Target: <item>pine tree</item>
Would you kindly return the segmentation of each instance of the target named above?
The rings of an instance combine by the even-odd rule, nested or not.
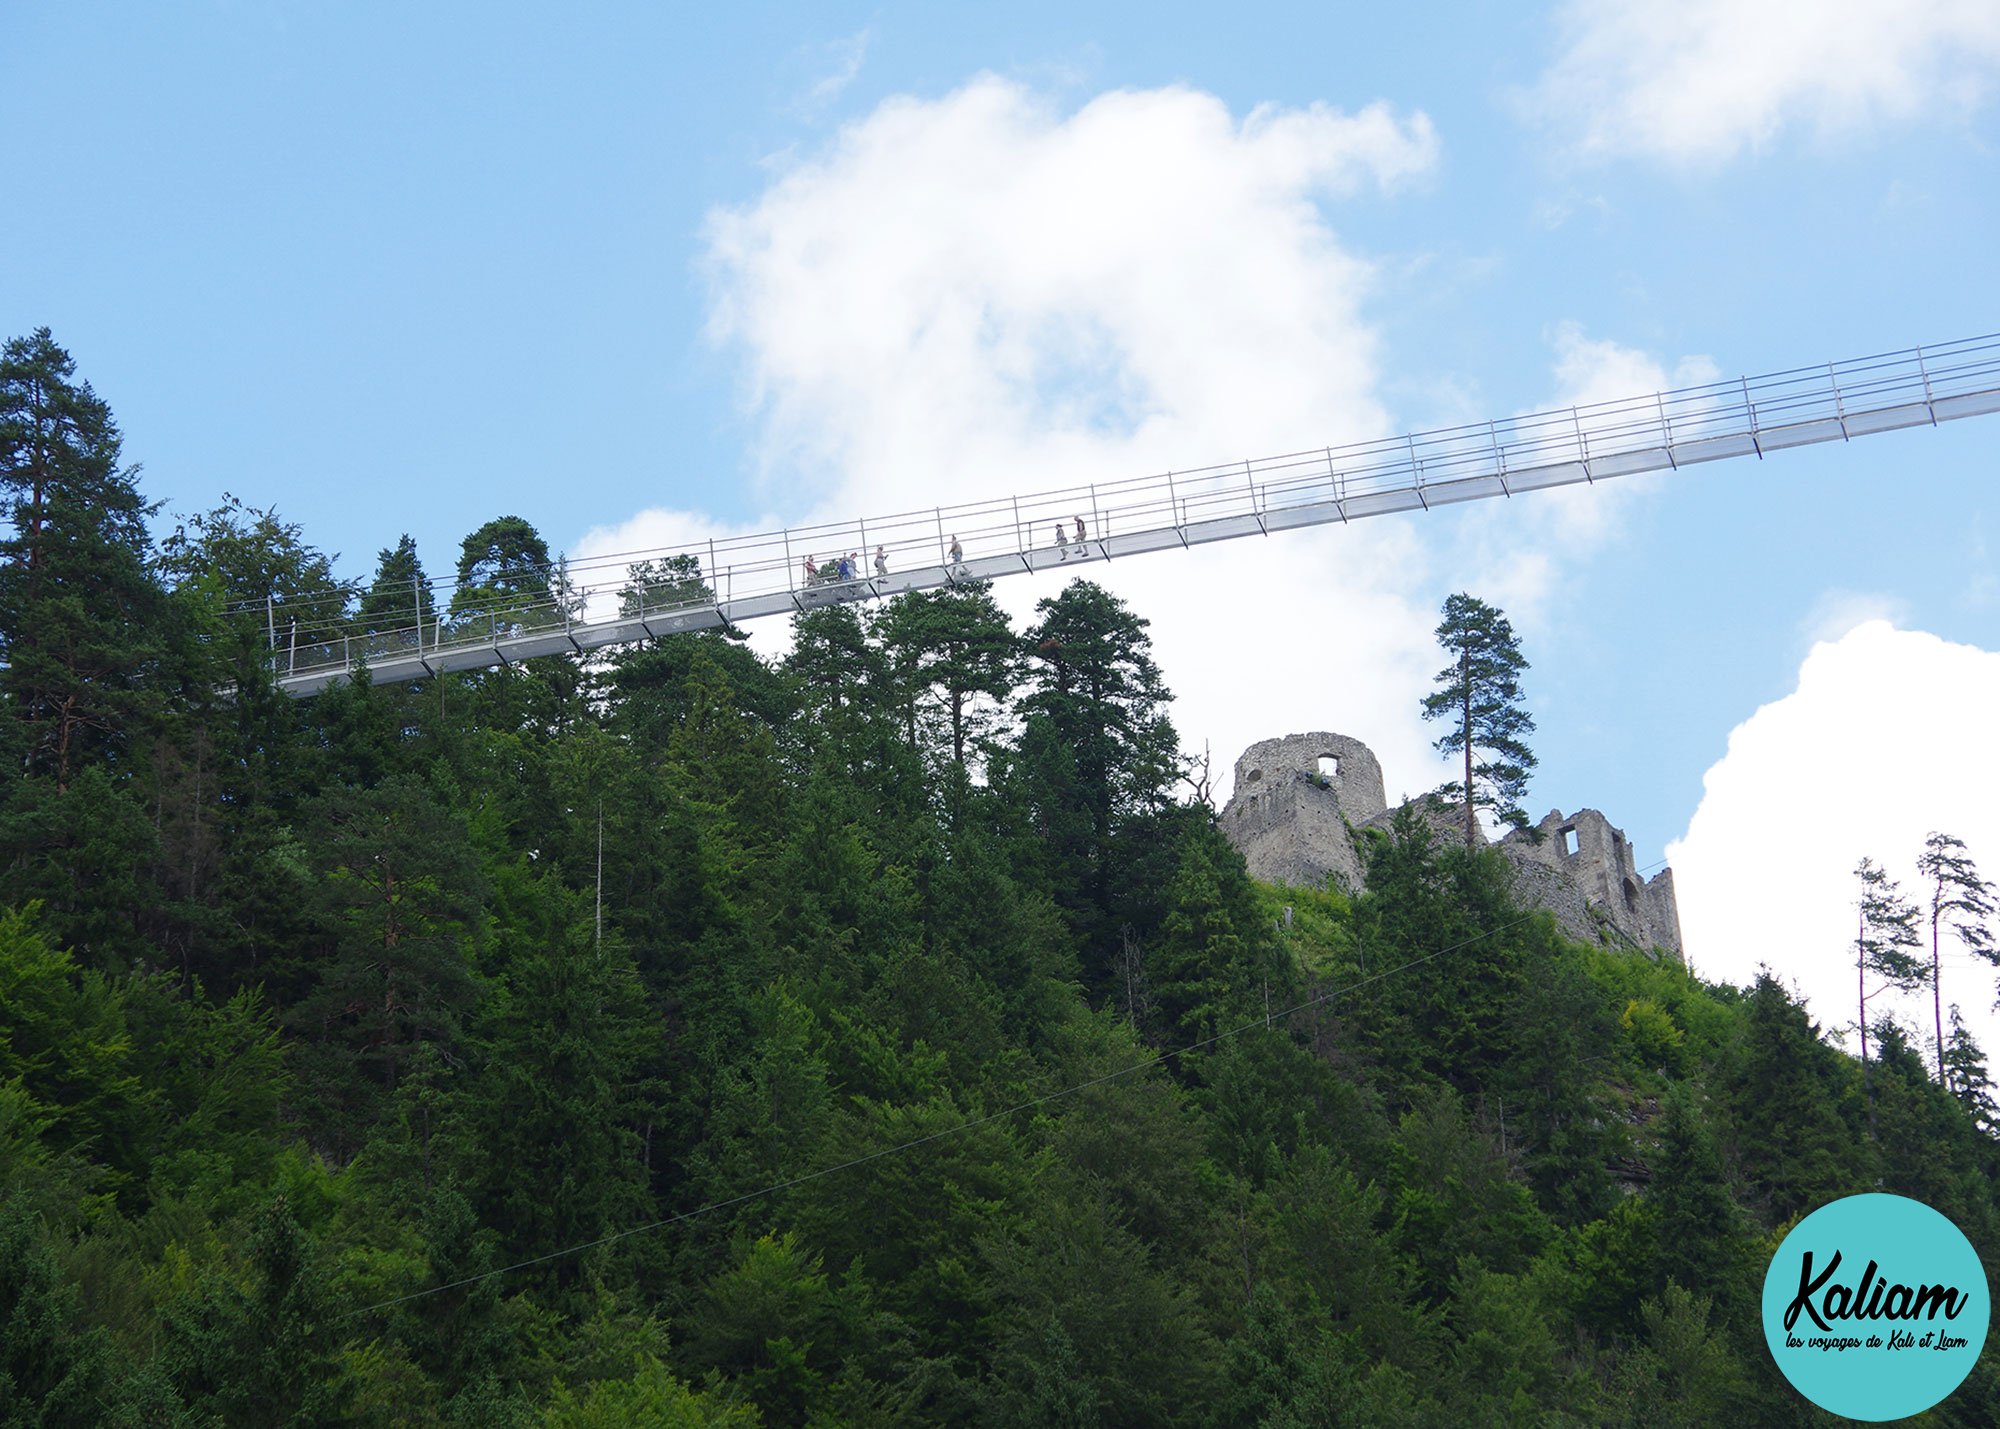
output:
[[[1524,1169],[1543,1209],[1563,1224],[1578,1225],[1605,1215],[1618,1197],[1607,1168],[1629,1149],[1625,1128],[1601,1090],[1617,1031],[1609,1006],[1580,959],[1545,943],[1524,958],[1518,938],[1502,933],[1458,955],[1460,961],[1487,963],[1497,974],[1511,955],[1520,969],[1520,991],[1503,1013],[1502,1035],[1513,1045],[1501,1053],[1502,1069],[1488,1087],[1505,1093],[1506,1126],[1524,1152]],[[1474,984],[1452,989],[1461,1002],[1476,998],[1480,989]],[[1457,980],[1450,971],[1438,970],[1432,976],[1447,987]],[[1485,861],[1498,858],[1487,852],[1471,855]],[[1455,849],[1454,858],[1468,857],[1467,850]]]
[[[1748,1288],[1739,1272],[1745,1261],[1742,1218],[1731,1195],[1717,1147],[1689,1085],[1676,1082],[1664,1098],[1663,1113],[1656,1126],[1657,1152],[1647,1198],[1658,1208],[1661,1269],[1667,1282],[1712,1296],[1727,1309],[1734,1308]]]
[[[1745,1032],[1728,1084],[1733,1159],[1773,1223],[1861,1187],[1867,1174],[1855,1158],[1855,1134],[1840,1114],[1837,1084],[1844,1061],[1820,1040],[1818,1028],[1767,971],[1761,971],[1746,1003]]]
[[[756,656],[739,632],[702,631],[682,633],[619,649],[611,660],[608,678],[612,727],[641,750],[654,751],[664,747],[696,703],[697,669],[705,670],[729,689],[733,703],[769,735],[783,729],[791,720],[795,709],[786,681]]]
[[[1928,974],[1913,952],[1919,942],[1916,926],[1917,910],[1900,891],[1898,884],[1868,858],[1862,858],[1855,871],[1859,884],[1856,950],[1860,1048],[1865,1078],[1867,1058],[1867,1002],[1883,991],[1893,989],[1907,991],[1921,985]],[[1870,973],[1884,980],[1871,992],[1866,983]]]
[[[853,605],[837,605],[800,614],[794,621],[794,648],[781,667],[792,685],[798,716],[781,731],[794,768],[839,787],[841,800],[851,792],[855,802],[848,815],[865,818],[871,836],[895,845],[899,860],[907,854],[926,807],[926,786],[918,756],[907,744],[895,708],[895,695],[888,654]]]
[[[1149,623],[1104,589],[1088,581],[1075,581],[1056,598],[1038,601],[1039,620],[1022,638],[1031,663],[1031,692],[1020,706],[1026,719],[1044,718],[1062,745],[1072,752],[1096,837],[1102,843],[1120,821],[1159,808],[1166,800],[1176,769],[1178,741],[1165,710],[1172,698],[1152,657]]]
[[[1090,975],[1099,981],[1109,972],[1119,923],[1130,922],[1144,931],[1162,915],[1158,897],[1170,879],[1179,838],[1171,797],[1179,763],[1178,738],[1165,709],[1171,698],[1152,655],[1148,623],[1102,587],[1079,580],[1036,607],[1041,619],[1024,634],[1029,693],[1017,706],[1025,725],[1007,777],[1011,799],[1029,825],[1021,852],[1095,950]]]
[[[754,656],[722,641],[709,641],[695,647],[684,686],[686,712],[666,741],[666,781],[685,802],[704,838],[713,838],[707,857],[729,860],[724,850],[737,845],[767,846],[781,839],[785,831],[783,812],[788,793],[769,726],[738,709],[738,686],[714,655],[742,655],[768,683],[768,676]],[[739,877],[717,868],[704,895],[726,901],[744,892]]]
[[[347,652],[348,613],[355,593],[352,584],[336,576],[330,558],[307,542],[300,527],[279,517],[275,508],[257,510],[231,494],[213,510],[182,518],[162,544],[162,567],[208,637],[222,637],[223,659],[284,669],[341,659]],[[219,676],[242,684],[249,673],[240,668]]]
[[[161,844],[155,872],[165,898],[156,897],[152,920],[161,950],[187,977],[202,976],[214,990],[234,986],[300,937],[301,901],[286,868],[296,802],[324,772],[323,709],[288,697],[274,683],[286,670],[341,660],[348,652],[353,588],[293,522],[227,494],[209,511],[181,515],[161,544],[160,566],[178,614],[178,697],[163,738],[155,740],[144,799]]]
[[[649,1040],[660,1036],[628,958],[615,939],[594,940],[588,901],[549,878],[528,878],[517,868],[498,881],[495,960],[502,969],[497,991],[487,999],[470,1041],[480,1064],[465,1104],[473,1132],[465,1174],[488,1223],[507,1228],[509,1253],[536,1256],[594,1240],[619,1222],[630,1224],[642,1215],[641,1148],[633,1129],[634,1114],[647,1115],[647,1087],[634,1075]],[[575,1256],[554,1261],[548,1271],[559,1284],[573,1280],[581,1268]]]
[[[1951,1091],[1945,1064],[1946,1044],[1942,1017],[1940,944],[1942,931],[1948,928],[1968,951],[1992,963],[2000,963],[1990,923],[1996,912],[1992,886],[1980,877],[1961,839],[1935,831],[1929,833],[1917,865],[1920,875],[1930,881],[1931,981],[1934,994],[1934,1011],[1940,1085]]]
[[[1500,925],[1521,921],[1505,901],[1505,864],[1497,854],[1453,843],[1440,848],[1433,827],[1413,805],[1397,808],[1386,832],[1370,828],[1365,844],[1366,891],[1354,904],[1354,927],[1371,973],[1419,958],[1430,962],[1422,975],[1367,981],[1356,1003],[1356,1033],[1382,1062],[1414,1077],[1441,1077],[1472,1095],[1496,1077],[1513,1079],[1527,1071],[1534,1059],[1516,1055],[1527,1035],[1517,1023],[1546,1021],[1550,1011],[1529,995],[1527,933],[1507,933]],[[1463,948],[1463,953],[1428,961],[1446,948]],[[1578,1068],[1561,1071],[1564,1080],[1583,1075]]]
[[[166,652],[167,599],[153,571],[147,507],[135,487],[133,470],[120,467],[121,439],[107,405],[74,376],[74,362],[44,327],[0,350],[0,510],[11,529],[0,543],[0,691],[12,731],[4,750],[29,777],[48,777],[62,792],[80,769],[97,760],[118,761],[154,712],[145,687]]]
[[[1965,1175],[1982,1176],[1984,1157],[1961,1106],[1932,1080],[1927,1060],[1897,1023],[1884,1016],[1875,1025],[1875,1057],[1871,1067],[1870,1130],[1879,1150],[1881,1189],[1922,1201],[1950,1218],[1963,1219],[1971,1204],[1961,1198]]]
[[[1150,972],[1170,1043],[1204,1039],[1241,1023],[1261,1009],[1264,1013],[1291,1006],[1290,965],[1275,946],[1268,921],[1260,917],[1240,856],[1213,827],[1198,825],[1189,828],[1181,843],[1176,871],[1166,891],[1166,915]]]
[[[628,582],[620,591],[620,615],[629,618],[652,612],[664,612],[686,607],[714,603],[716,594],[703,577],[699,558],[685,553],[634,563],[628,567]]]
[[[0,349],[0,764],[13,776],[0,783],[0,902],[19,906],[40,899],[51,934],[101,966],[148,955],[143,930],[163,902],[152,878],[159,834],[143,795],[146,756],[168,718],[167,688],[183,672],[174,657],[185,648],[153,564],[146,506],[121,458],[121,440],[107,405],[75,377],[72,359],[43,328]]]
[[[358,619],[363,635],[376,637],[393,634],[404,635],[406,643],[420,643],[425,632],[435,625],[436,616],[432,583],[423,570],[412,538],[404,533],[396,546],[379,551],[376,575],[359,603]],[[415,641],[408,640],[409,631],[418,633]]]
[[[912,747],[923,746],[931,763],[966,772],[968,759],[998,727],[1017,680],[1018,638],[984,582],[942,591],[907,594],[894,601],[881,623],[881,632],[893,662]]]
[[[558,572],[543,538],[532,524],[516,515],[490,520],[465,538],[456,570],[456,585],[449,608],[454,623],[474,634],[491,634],[516,624],[531,628],[560,622],[555,586]]]
[[[1945,1045],[1943,1060],[1947,1075],[1945,1085],[1981,1130],[1991,1136],[2000,1124],[2000,1106],[1996,1103],[1984,1053],[1963,1021],[1957,1003],[1950,1008],[1950,1033]]]
[[[800,614],[793,620],[793,645],[781,668],[795,682],[796,706],[803,719],[791,723],[790,732],[808,758],[824,743],[834,746],[850,765],[858,763],[863,726],[888,712],[888,660],[879,642],[870,639],[856,606],[837,605]]]
[[[1434,744],[1439,753],[1463,755],[1463,778],[1440,788],[1439,797],[1464,805],[1467,845],[1477,842],[1476,810],[1490,808],[1502,822],[1524,829],[1528,818],[1518,804],[1537,759],[1522,740],[1536,728],[1533,719],[1522,706],[1518,677],[1528,667],[1509,622],[1498,610],[1464,592],[1447,598],[1435,637],[1454,660],[1436,676],[1437,689],[1423,700],[1424,718],[1453,720],[1452,728]]]

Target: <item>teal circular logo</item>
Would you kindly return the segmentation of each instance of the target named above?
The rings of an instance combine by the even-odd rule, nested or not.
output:
[[[1925,1204],[1893,1194],[1867,1194],[1843,1198],[1810,1213],[1786,1236],[1766,1272],[1761,1314],[1769,1348],[1780,1370],[1801,1394],[1828,1412],[1870,1422],[1920,1414],[1950,1394],[1970,1372],[1987,1336],[1991,1296],[1981,1263],[1968,1240],[1950,1220]]]

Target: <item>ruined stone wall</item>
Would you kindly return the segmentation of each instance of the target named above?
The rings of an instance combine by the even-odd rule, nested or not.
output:
[[[1455,846],[1464,843],[1466,831],[1462,805],[1447,803],[1429,794],[1416,797],[1393,809],[1386,809],[1368,822],[1368,826],[1389,830],[1398,814],[1407,808],[1428,825],[1434,844]],[[1483,847],[1488,843],[1483,830],[1475,823],[1473,843],[1475,847]]]
[[[1352,891],[1362,887],[1362,871],[1349,834],[1349,825],[1360,826],[1384,812],[1385,798],[1381,768],[1368,747],[1349,737],[1322,732],[1267,740],[1251,746],[1236,763],[1233,794],[1222,815],[1222,828],[1244,857],[1253,877],[1269,882],[1322,885],[1331,874]]]
[[[1394,814],[1387,808],[1380,765],[1366,745],[1346,736],[1321,732],[1263,741],[1250,747],[1236,763],[1233,796],[1222,813],[1221,828],[1243,855],[1253,877],[1272,882],[1322,886],[1330,876],[1353,892],[1364,887],[1363,871],[1349,829],[1386,825]],[[1585,809],[1569,816],[1553,810],[1535,827],[1540,839],[1523,830],[1509,833],[1497,847],[1515,869],[1515,893],[1523,904],[1548,909],[1566,935],[1580,941],[1683,954],[1671,869],[1645,881],[1638,874],[1629,840],[1597,810]],[[1433,804],[1427,797],[1414,802],[1439,838],[1456,841],[1464,836],[1459,809]]]
[[[1586,906],[1587,922],[1558,915],[1558,921],[1569,935],[1594,941],[1627,942],[1645,951],[1658,946],[1680,957],[1683,951],[1670,870],[1663,870],[1650,881],[1639,876],[1630,842],[1600,811],[1585,808],[1566,818],[1558,809],[1547,814],[1532,832],[1514,831],[1501,841],[1500,850],[1519,869],[1533,868],[1551,870],[1577,891]]]

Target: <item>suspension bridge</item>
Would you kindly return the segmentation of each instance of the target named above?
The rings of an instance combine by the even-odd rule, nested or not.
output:
[[[830,606],[1292,530],[1773,452],[2000,412],[2000,334],[1860,358],[1348,445],[867,519],[799,527],[613,555],[543,573],[548,592],[427,618],[415,591],[406,627],[362,630],[346,609],[267,614],[278,686],[300,698],[361,675],[377,683],[404,681],[629,643]]]

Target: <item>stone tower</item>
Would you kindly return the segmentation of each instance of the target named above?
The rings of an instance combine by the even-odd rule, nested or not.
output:
[[[1233,795],[1222,816],[1222,829],[1245,858],[1252,876],[1268,882],[1319,885],[1333,874],[1351,891],[1360,891],[1364,877],[1348,831],[1382,814],[1386,807],[1382,772],[1373,752],[1356,739],[1322,731],[1263,741],[1250,747],[1236,762]]]

